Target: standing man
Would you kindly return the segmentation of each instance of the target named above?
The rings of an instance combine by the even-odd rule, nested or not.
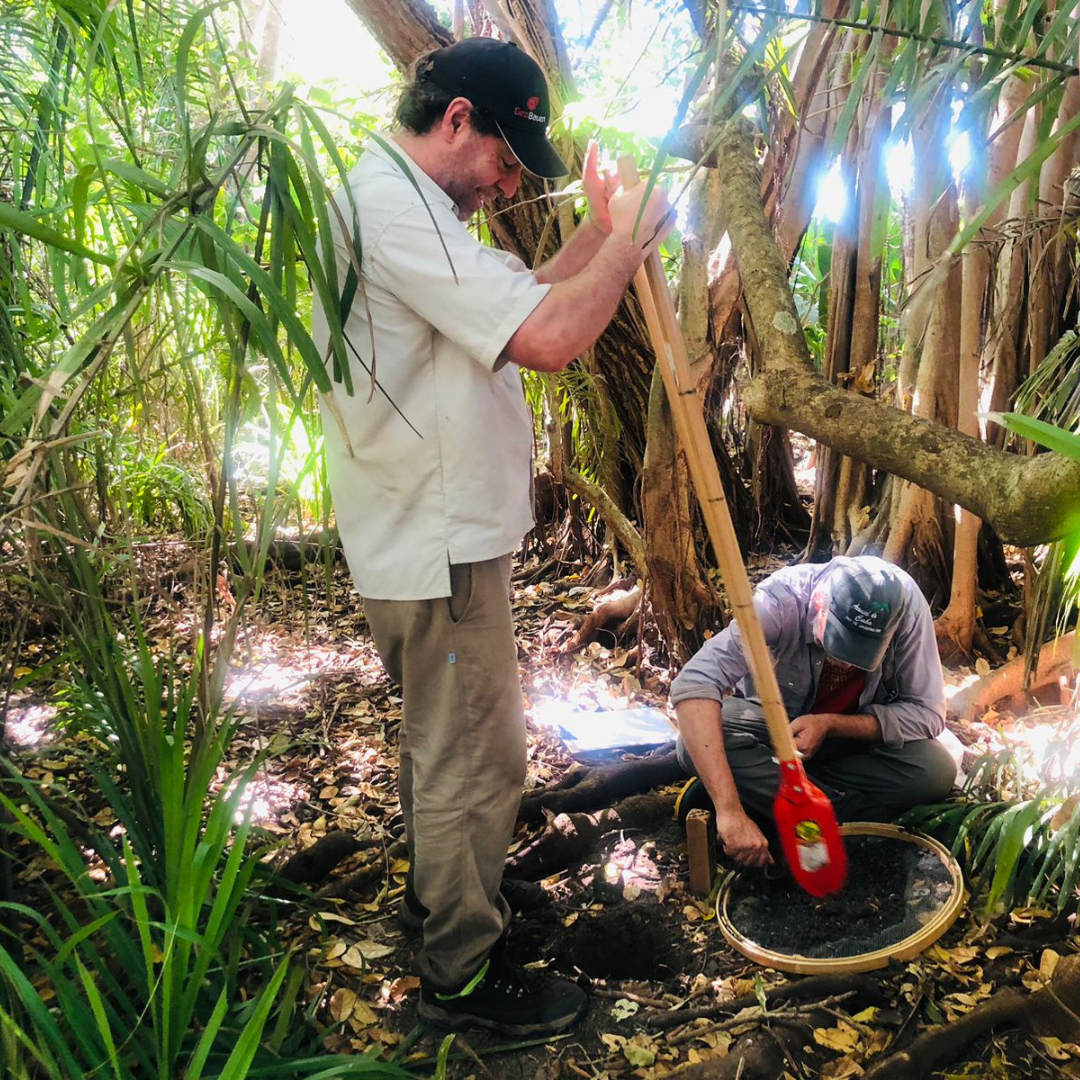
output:
[[[598,172],[596,148],[591,146],[582,175],[591,211],[561,251],[534,274],[518,258],[477,243],[464,224],[479,210],[514,196],[524,169],[544,178],[569,172],[546,139],[550,101],[541,68],[515,46],[487,38],[472,38],[421,58],[399,101],[390,151],[372,139],[335,202],[350,230],[355,206],[362,249],[362,285],[344,321],[345,339],[378,381],[370,396],[354,364],[355,396],[336,385],[323,406],[325,450],[339,533],[378,651],[390,675],[401,685],[400,788],[414,887],[409,909],[423,921],[420,1016],[456,1027],[477,1025],[520,1036],[554,1033],[572,1025],[585,1009],[585,994],[571,982],[525,972],[507,956],[504,939],[511,912],[499,889],[525,775],[525,730],[509,594],[510,556],[532,524],[530,491],[532,427],[517,368],[559,372],[594,342],[609,323],[632,276],[669,227],[670,209],[663,192],[619,191]],[[345,282],[351,258],[335,228],[338,279]],[[315,310],[315,336],[326,355],[329,341],[325,315]]]
[[[763,581],[754,592],[754,606],[773,657],[780,691],[807,774],[831,798],[839,821],[886,820],[914,806],[945,799],[956,776],[956,762],[936,737],[944,730],[945,692],[930,608],[912,578],[902,570],[871,555],[784,568]],[[678,753],[685,768],[698,776],[685,787],[677,808],[682,819],[691,808],[715,809],[718,838],[726,854],[742,865],[762,867],[774,862],[766,834],[772,832],[772,809],[778,786],[778,769],[737,626],[734,622],[700,649],[673,682],[671,693],[679,725]]]

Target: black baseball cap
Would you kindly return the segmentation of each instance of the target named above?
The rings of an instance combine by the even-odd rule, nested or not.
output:
[[[895,631],[904,607],[904,592],[899,570],[881,559],[842,559],[825,576],[818,588],[826,594],[820,599],[827,600],[827,610],[820,644],[830,656],[870,672],[880,666]]]
[[[537,63],[514,44],[487,37],[472,37],[431,53],[417,75],[420,81],[429,80],[448,93],[466,98],[477,108],[489,113],[515,156],[528,171],[542,178],[554,178],[568,175],[569,170],[547,140],[547,129],[550,117],[550,100],[545,76]]]

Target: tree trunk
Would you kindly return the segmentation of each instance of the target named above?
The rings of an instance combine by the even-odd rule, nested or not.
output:
[[[405,70],[420,56],[430,51],[453,43],[452,32],[439,21],[435,12],[425,0],[345,0],[399,69]]]
[[[967,510],[956,506],[958,517],[954,539],[951,592],[948,606],[935,623],[935,629],[943,659],[969,657],[976,628],[976,591],[978,564],[978,536],[981,525],[979,518]],[[990,260],[984,248],[974,245],[965,252],[962,267],[962,291],[960,313],[960,357],[958,403],[958,431],[974,438],[979,436],[978,421],[979,361],[981,347],[982,311],[989,274]]]
[[[647,542],[646,547],[650,601],[657,626],[673,660],[679,665],[686,662],[703,642],[705,632],[722,624],[722,613],[717,594],[708,585],[708,579],[699,560],[695,532],[690,480],[684,454],[678,445],[669,405],[658,367],[654,374],[649,413],[649,436],[642,478],[642,495]]]
[[[823,23],[813,25],[794,65],[792,88],[797,107],[794,113],[779,113],[765,161],[762,197],[785,259],[790,263],[807,228],[816,200],[816,179],[826,160],[827,142],[843,96],[826,77],[835,56],[837,36],[834,26]],[[754,536],[804,534],[810,527],[810,517],[799,499],[787,430],[751,424],[747,467],[751,476],[755,510]],[[712,332],[726,354],[739,354],[742,340],[753,341],[753,330],[743,321],[742,287],[734,260],[731,256],[715,265],[710,282]],[[708,125],[690,124],[674,140],[673,152],[695,160],[703,158]],[[842,15],[847,9],[846,0],[828,0],[823,13],[827,18]],[[729,388],[732,370],[717,369],[722,395],[738,392]],[[751,367],[755,363],[751,347]]]
[[[890,190],[885,162],[885,148],[891,132],[891,115],[884,103],[884,86],[888,71],[878,70],[875,79],[882,93],[871,99],[861,129],[856,206],[858,215],[858,244],[855,268],[849,370],[852,376],[848,389],[871,399],[874,395],[879,372],[880,300],[883,249],[886,235]],[[832,528],[833,551],[846,552],[864,523],[870,498],[871,476],[866,464],[849,456],[841,456]],[[891,58],[893,42],[883,41],[879,68]]]
[[[992,363],[990,407],[993,411],[1008,411],[1019,382],[1021,366],[1020,357],[1022,335],[1025,331],[1024,319],[1027,299],[1029,245],[1024,236],[1030,224],[1029,181],[1025,180],[1014,191],[1008,203],[1008,217],[1012,225],[999,258],[996,283],[994,331],[992,341]],[[1037,145],[1039,110],[1037,106],[1027,112],[1023,120],[1017,160],[1022,161],[1029,157]],[[1006,430],[992,423],[989,427],[989,441],[999,446],[1004,444]],[[1038,83],[1028,84],[1028,93],[1034,93]]]
[[[915,482],[951,502],[959,503],[993,525],[1004,540],[1023,546],[1044,542],[1080,529],[1080,510],[1074,493],[1080,485],[1080,464],[1048,452],[1029,459],[1003,453],[952,429],[833,386],[814,372],[787,279],[787,268],[763,214],[756,161],[751,143],[739,121],[727,124],[717,152],[725,182],[722,194],[724,209],[749,308],[761,340],[762,370],[743,390],[743,402],[757,420],[791,427],[880,469]]]
[[[910,398],[914,415],[948,426],[955,426],[959,347],[960,274],[958,265],[950,270],[942,287],[912,305],[904,346],[905,355],[901,370],[915,373],[913,387],[901,381],[897,389],[904,402]],[[947,95],[936,95],[913,130],[915,173],[913,206],[914,226],[914,263],[909,269],[909,288],[912,294],[929,285],[934,267],[943,259],[960,224],[954,183],[950,179],[945,140],[952,120]],[[885,559],[908,566],[928,596],[947,595],[950,583],[944,545],[947,540],[941,505],[930,490],[909,483],[894,485]]]

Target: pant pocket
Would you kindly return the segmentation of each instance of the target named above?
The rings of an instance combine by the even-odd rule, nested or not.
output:
[[[451,595],[448,599],[448,604],[450,619],[455,624],[461,623],[468,613],[474,595],[474,579],[473,564],[452,564],[450,567]]]

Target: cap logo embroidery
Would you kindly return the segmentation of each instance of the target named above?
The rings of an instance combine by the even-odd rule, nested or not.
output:
[[[539,103],[539,97],[533,96],[528,99],[526,106],[529,111],[534,111],[537,107]]]
[[[514,115],[534,122],[543,123],[547,123],[547,116],[536,114],[531,108],[527,110],[520,107],[514,107]]]
[[[884,622],[887,622],[890,611],[889,605],[881,602],[871,601],[868,609],[855,602],[851,605],[843,621],[853,628],[876,635],[882,631]]]

